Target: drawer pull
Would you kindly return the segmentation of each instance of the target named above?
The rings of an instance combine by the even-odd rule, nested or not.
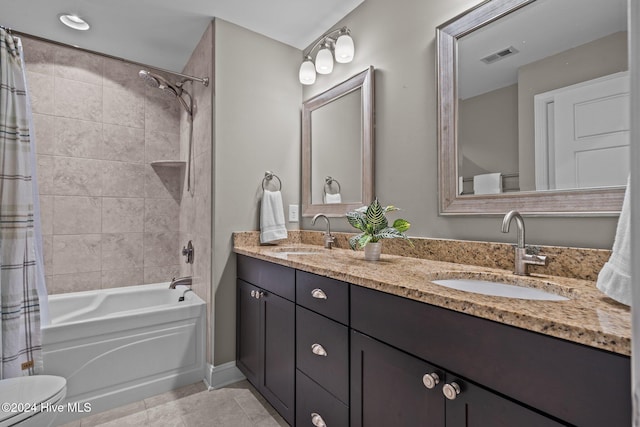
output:
[[[326,300],[327,299],[327,295],[326,294],[322,289],[316,288],[317,289],[313,289],[311,293],[312,297],[318,299],[322,299]]]
[[[312,352],[313,352],[315,355],[327,357],[327,353],[323,346],[317,343],[313,343],[311,347]]]
[[[316,427],[326,427],[326,424],[320,415],[316,413],[311,413],[311,418],[312,424]]]
[[[434,373],[425,374],[423,377],[423,383],[426,388],[431,389],[432,389],[439,383],[440,379],[438,374],[434,372]]]
[[[455,382],[450,382],[452,383],[445,384],[443,387],[443,393],[447,399],[451,400],[455,400],[457,396],[461,393],[461,389],[459,385]]]

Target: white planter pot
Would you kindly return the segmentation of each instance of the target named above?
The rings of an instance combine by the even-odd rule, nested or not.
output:
[[[365,260],[372,261],[378,261],[380,258],[382,243],[382,242],[371,243],[370,241],[364,248],[365,256]]]

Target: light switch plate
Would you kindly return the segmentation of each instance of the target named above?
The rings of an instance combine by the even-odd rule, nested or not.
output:
[[[299,216],[298,205],[289,205],[289,222],[299,222]]]

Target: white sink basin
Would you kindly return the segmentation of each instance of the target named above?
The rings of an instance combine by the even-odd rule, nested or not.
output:
[[[482,280],[466,279],[447,279],[443,280],[434,280],[432,283],[458,290],[486,295],[530,300],[565,301],[569,298],[534,288]]]

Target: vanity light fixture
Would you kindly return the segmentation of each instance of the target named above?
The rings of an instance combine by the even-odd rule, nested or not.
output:
[[[335,55],[335,61],[339,63],[347,63],[353,60],[355,50],[353,40],[350,35],[350,30],[346,27],[329,31],[316,40],[309,50],[304,52],[304,59],[300,67],[299,74],[300,83],[307,85],[315,84],[316,78],[316,72],[320,74],[330,74],[333,70]],[[312,54],[317,48],[317,53],[315,59],[315,64],[312,58]]]
[[[65,25],[73,29],[83,31],[89,30],[90,26],[88,22],[82,18],[74,14],[67,13],[63,13],[58,15],[59,20]]]

